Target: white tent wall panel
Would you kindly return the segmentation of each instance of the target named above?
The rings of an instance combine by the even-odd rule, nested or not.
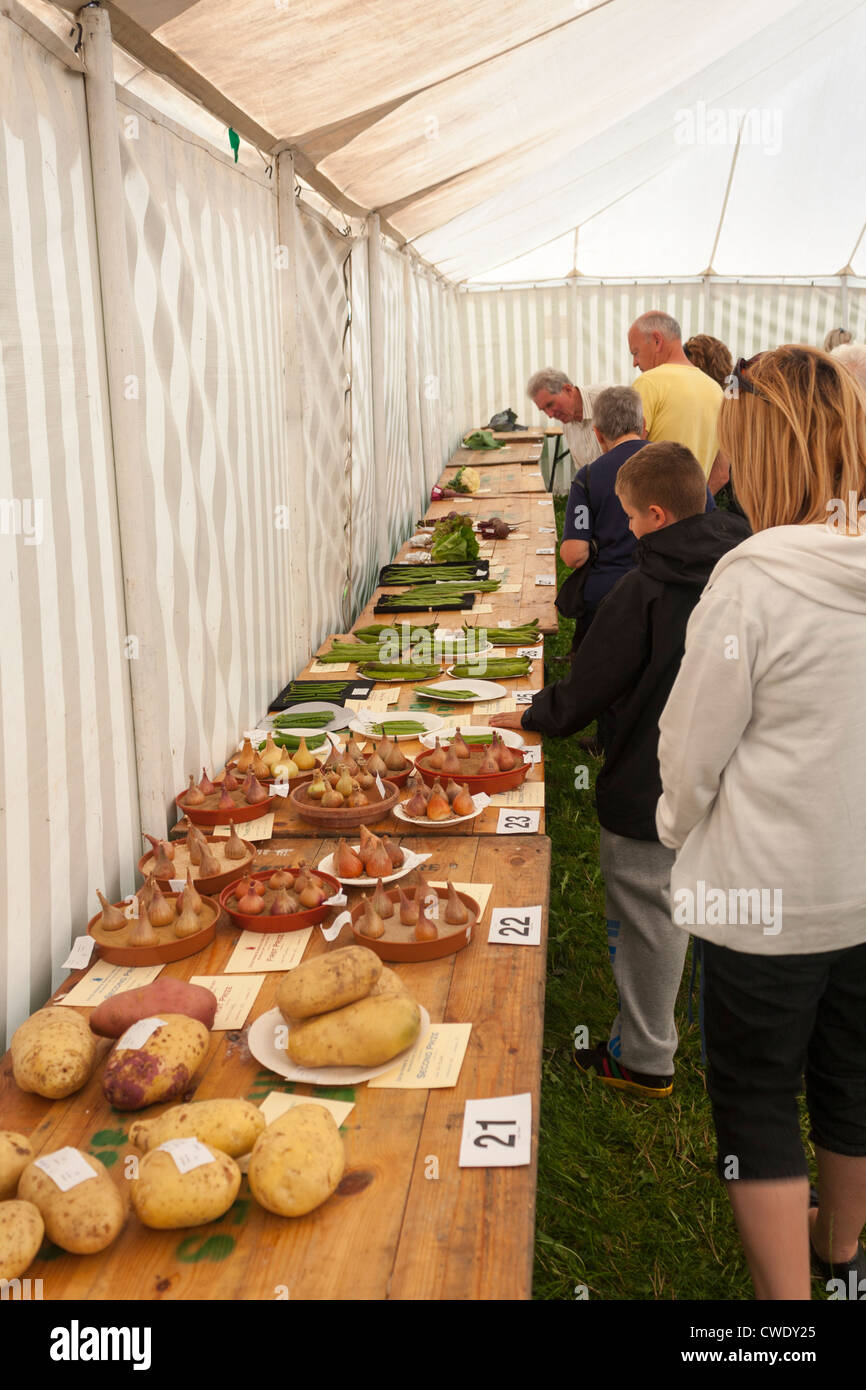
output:
[[[658,308],[678,318],[685,338],[704,332],[723,339],[736,359],[787,342],[805,342],[821,347],[826,332],[844,320],[840,285],[725,282],[715,280],[637,284],[582,284],[578,279],[566,285],[460,293],[459,301],[462,366],[466,395],[463,428],[485,423],[493,412],[511,405],[522,423],[536,425],[547,421],[526,397],[526,383],[533,372],[547,365],[561,368],[580,384],[631,383],[636,375],[627,346],[628,327],[640,313]],[[862,339],[866,325],[866,292],[853,285],[847,294],[847,319],[856,336]]]
[[[382,257],[382,287],[384,303],[384,345],[386,449],[386,496],[377,498],[379,507],[387,509],[387,530],[390,557],[396,553],[415,518],[411,515],[415,504],[413,479],[416,475],[417,463],[409,458],[409,429],[407,392],[406,315],[409,309],[405,301],[402,257],[385,248]]]
[[[292,497],[291,467],[284,446],[276,249],[276,198],[273,190],[154,120],[141,117],[141,106],[119,105],[128,249],[135,307],[140,379],[130,387],[144,402],[147,513],[141,521],[153,537],[154,591],[160,612],[163,642],[151,677],[162,726],[162,782],[167,808],[191,771],[220,764],[235,746],[239,730],[254,724],[282,683],[291,664],[288,603],[290,528],[278,525],[278,509]]]
[[[0,15],[0,444],[2,661],[0,665],[0,786],[0,875],[4,929],[0,936],[0,1035],[10,1033],[62,980],[61,962],[96,906],[97,887],[113,896],[132,885],[139,835],[126,636],[109,426],[91,177],[83,80],[6,18]]]
[[[378,577],[377,548],[377,496],[373,440],[368,248],[367,237],[360,237],[352,244],[351,265],[352,478],[351,486],[352,582],[352,619],[361,610],[372,592]]]
[[[307,485],[306,496],[291,496],[292,508],[306,506],[310,621],[313,651],[330,632],[343,631],[349,619],[349,599],[351,480],[346,392],[348,381],[348,265],[352,242],[334,233],[317,216],[301,211],[298,232],[298,290],[301,314],[303,373],[303,415]]]

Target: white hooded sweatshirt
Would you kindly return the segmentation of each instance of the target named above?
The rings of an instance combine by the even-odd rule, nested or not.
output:
[[[727,554],[717,565],[690,619],[681,669],[660,720],[659,756],[663,793],[656,810],[661,843],[679,850],[671,876],[672,920],[698,936],[744,953],[764,955],[813,954],[866,942],[866,535],[847,537],[821,525],[776,527],[756,534]]]

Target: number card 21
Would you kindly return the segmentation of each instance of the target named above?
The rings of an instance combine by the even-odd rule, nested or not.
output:
[[[542,910],[540,905],[518,908],[495,908],[492,913],[488,941],[493,943],[519,945],[539,945],[541,938],[541,920]]]
[[[522,1166],[530,1164],[532,1127],[531,1093],[493,1099],[466,1100],[459,1158],[459,1167]]]

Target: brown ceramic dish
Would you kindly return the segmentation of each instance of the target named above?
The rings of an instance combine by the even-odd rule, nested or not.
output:
[[[332,909],[326,905],[289,914],[271,915],[267,911],[256,915],[240,913],[236,907],[230,907],[229,902],[234,896],[235,884],[228,884],[220,895],[220,904],[235,924],[245,930],[264,934],[281,933],[300,930],[323,921]],[[340,882],[332,876],[315,869],[310,871],[322,880],[331,897],[343,891]],[[248,876],[254,879],[267,881],[276,871],[274,866]],[[267,890],[263,900],[267,909],[274,895],[272,890]]]
[[[429,767],[429,759],[435,755],[435,748],[420,755],[415,759],[415,765],[427,785],[433,786],[437,778],[445,786],[450,775],[458,785],[466,784],[470,795],[482,792],[492,795],[518,787],[525,780],[531,764],[524,759],[513,769],[495,774],[480,775],[475,771],[480,765],[486,752],[473,751],[469,759],[464,760],[466,771],[461,767],[460,773],[447,774]],[[513,755],[523,758],[521,751],[512,749]]]
[[[356,828],[362,824],[370,824],[385,818],[399,799],[399,788],[388,778],[383,783],[386,793],[385,799],[375,801],[365,806],[324,808],[314,799],[309,798],[306,787],[301,787],[290,794],[289,800],[297,815],[313,824],[341,831]]]
[[[470,921],[457,927],[446,923],[442,917],[437,924],[441,934],[435,940],[420,942],[413,940],[414,927],[400,924],[397,910],[389,919],[384,919],[385,935],[378,938],[367,937],[355,925],[363,913],[363,904],[359,902],[351,911],[353,937],[355,942],[372,950],[383,960],[398,963],[421,962],[440,958],[459,951],[468,945],[480,914],[478,902],[459,890],[456,894],[470,912]],[[396,889],[386,890],[390,900],[399,906],[399,895]],[[448,899],[447,888],[434,888],[441,902]]]
[[[175,803],[193,824],[210,827],[232,823],[240,823],[260,818],[271,810],[275,799],[273,795],[254,805],[248,804],[243,798],[239,790],[230,794],[235,804],[232,810],[216,809],[222,793],[211,793],[202,805],[187,807],[185,803],[185,792],[175,797]]]
[[[107,932],[97,925],[102,915],[98,913],[88,923],[87,931],[96,941],[100,958],[109,963],[119,965],[145,966],[173,962],[194,955],[213,941],[220,912],[219,904],[212,899],[202,895],[203,907],[200,915],[204,920],[203,929],[191,936],[179,939],[174,936],[172,926],[154,928],[160,940],[158,946],[129,946],[128,937],[133,929],[134,919],[130,921],[130,925],[117,931]],[[175,902],[181,894],[168,892],[163,896]],[[113,905],[123,910],[129,905],[122,901]]]
[[[255,858],[256,849],[252,843],[243,841],[248,854],[244,860],[223,860],[226,868],[222,873],[208,877],[199,877],[197,867],[188,863],[188,852],[184,841],[174,841],[176,872],[171,875],[172,879],[185,879],[188,867],[191,871],[194,886],[199,893],[207,895],[217,894],[227,885],[248,872]],[[138,871],[146,879],[152,871],[154,855],[151,850],[138,861]],[[219,854],[220,850],[227,842],[227,837],[207,837],[207,843],[212,852]],[[164,893],[170,891],[170,880],[166,877],[156,880]]]

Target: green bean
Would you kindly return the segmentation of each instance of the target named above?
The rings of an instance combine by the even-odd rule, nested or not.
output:
[[[401,721],[396,720],[392,721],[386,721],[380,724],[373,724],[368,727],[371,735],[378,737],[414,734],[420,734],[426,732],[426,725],[411,720]]]
[[[275,727],[320,728],[331,722],[334,716],[329,712],[310,712],[294,714],[290,711],[274,716],[273,722]]]
[[[293,751],[298,749],[300,745],[300,736],[280,733],[274,735],[274,742],[277,746],[286,748]],[[313,734],[306,737],[306,746],[310,749],[320,748],[327,740],[324,734]],[[262,743],[260,749],[264,748],[266,744]]]
[[[445,691],[417,686],[414,693],[423,697],[449,701],[470,700],[474,701],[480,699],[476,692],[463,689]]]
[[[456,664],[451,668],[451,674],[456,679],[469,677],[482,672],[486,677],[514,678],[527,675],[531,667],[531,659],[524,657],[516,658],[488,658],[482,655],[475,662]]]
[[[359,674],[365,678],[377,681],[396,680],[403,680],[408,682],[423,679],[429,679],[439,674],[440,666],[413,664],[404,665],[397,663],[384,664],[366,663],[359,667]]]

